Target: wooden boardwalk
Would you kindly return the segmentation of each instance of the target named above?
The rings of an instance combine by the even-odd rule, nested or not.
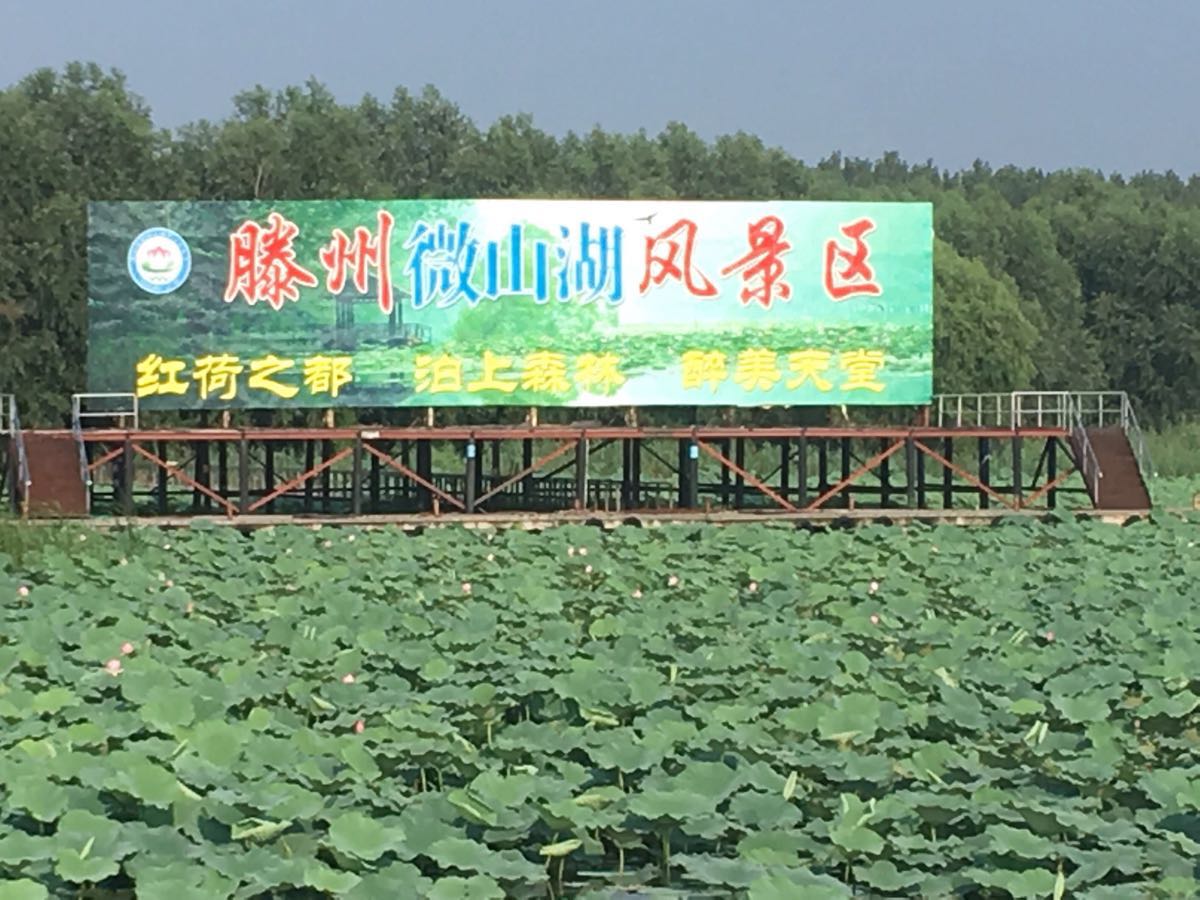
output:
[[[703,524],[730,525],[755,523],[808,528],[853,527],[873,524],[987,526],[1004,522],[1071,518],[1123,525],[1150,517],[1150,510],[984,510],[872,509],[838,510],[833,509],[798,512],[774,511],[765,512],[731,511],[648,510],[637,512],[568,511],[548,513],[496,513],[392,514],[348,516],[326,515],[258,515],[234,517],[204,515],[125,517],[91,517],[29,520],[32,525],[48,526],[69,524],[104,529],[152,527],[173,529],[195,527],[231,527],[245,530],[285,526],[388,528],[412,531],[443,527],[540,530],[564,524],[585,524],[606,528],[625,526],[654,527],[676,524]],[[1188,510],[1157,510],[1157,514],[1186,514]]]

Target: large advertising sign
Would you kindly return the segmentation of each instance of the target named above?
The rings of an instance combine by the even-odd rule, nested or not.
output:
[[[143,408],[194,409],[298,407],[587,406],[685,406],[924,405],[932,395],[932,209],[924,203],[500,200],[141,202],[91,204],[89,211],[89,392],[136,393]]]

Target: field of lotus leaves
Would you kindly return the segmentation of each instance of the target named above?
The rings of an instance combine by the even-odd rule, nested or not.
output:
[[[480,531],[316,529],[63,532],[0,557],[0,900],[64,897],[121,898],[626,898],[1043,897],[1197,897],[1200,842],[1199,522],[1166,517],[1126,527],[1083,522],[812,532],[765,526]]]

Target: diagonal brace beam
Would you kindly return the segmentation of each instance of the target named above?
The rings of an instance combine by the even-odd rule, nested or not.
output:
[[[291,490],[301,485],[348,456],[353,452],[352,448],[344,448],[310,470],[302,473],[295,478],[277,487],[247,507],[245,512],[250,513],[262,507]]]
[[[529,466],[523,469],[479,497],[476,501],[477,506],[498,494],[508,487],[524,478],[524,477],[537,471],[545,465],[566,453],[578,445],[578,441],[570,440],[559,445],[556,449],[536,460]]]
[[[362,445],[365,450],[393,469],[397,471],[429,490],[435,495],[461,510],[465,511],[465,503],[443,491],[431,482],[386,453],[379,450],[365,440]],[[352,452],[346,449],[346,453]]]
[[[1020,507],[1027,508],[1037,502],[1040,498],[1059,486],[1075,473],[1074,467],[1069,467],[1060,473],[1052,480],[1042,485],[1019,504]]]
[[[107,463],[115,459],[124,453],[124,447],[121,446],[106,453],[88,465],[88,473],[91,474]]]
[[[739,475],[748,483],[773,500],[781,507],[791,512],[797,512],[798,508],[764,482],[724,456],[719,450],[707,443],[698,439],[694,439],[697,446],[728,469]]]
[[[182,483],[186,486],[198,491],[212,499],[225,509],[227,515],[231,518],[237,516],[237,509],[235,505],[213,490],[189,477],[186,473],[143,448],[138,443],[134,443],[130,445],[132,450],[166,471],[169,475]]]
[[[999,493],[966,470],[954,464],[919,440],[914,440],[915,447],[923,453],[936,461],[953,473],[966,481],[1003,505],[1015,511],[1019,509],[1019,503],[1015,503],[1008,498]]]
[[[820,508],[830,499],[839,493],[863,475],[878,467],[881,463],[905,447],[905,439],[894,442],[890,447],[870,458],[851,473],[845,478],[833,485],[805,508],[809,510],[815,510]]]

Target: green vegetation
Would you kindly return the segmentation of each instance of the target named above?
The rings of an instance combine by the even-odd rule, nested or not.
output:
[[[1088,523],[814,533],[771,527],[476,532],[312,529],[83,532],[61,529],[39,547],[13,527],[0,558],[0,897],[431,897],[615,897],[617,886],[645,885],[668,897],[1174,897],[1196,896],[1199,611],[1185,602],[1200,575],[1199,521],[1163,520],[1124,528]]]
[[[1162,426],[1200,413],[1200,369],[1195,364],[1194,337],[1200,318],[1200,177],[1184,181],[1171,172],[1108,177],[1089,171],[1046,172],[980,164],[952,173],[930,164],[911,165],[889,153],[874,161],[833,156],[809,165],[744,133],[705,142],[680,123],[657,135],[592,132],[555,139],[523,116],[508,116],[480,128],[434,89],[343,105],[318,82],[272,94],[261,87],[236,96],[230,117],[163,133],[121,76],[87,65],[71,65],[61,72],[41,70],[0,93],[0,392],[18,392],[29,424],[58,423],[84,381],[86,201],[90,200],[417,197],[593,197],[618,198],[926,200],[934,203],[937,390],[944,392],[1034,388],[1128,390],[1146,426]],[[478,343],[480,335],[460,334],[463,344]],[[199,320],[180,327],[206,329]]]

